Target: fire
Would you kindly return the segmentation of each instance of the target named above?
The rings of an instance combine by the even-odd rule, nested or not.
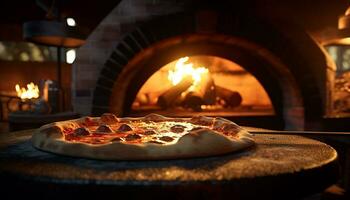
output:
[[[209,71],[207,68],[203,67],[199,67],[195,68],[193,67],[193,63],[186,63],[189,59],[189,57],[183,57],[178,60],[175,65],[175,69],[173,70],[169,70],[168,76],[168,80],[170,80],[171,81],[173,85],[175,85],[182,81],[183,78],[187,76],[191,76],[193,80],[193,84],[192,85],[188,90],[190,91],[194,91],[196,87],[200,84],[202,77],[203,76],[207,75]]]
[[[28,84],[27,85],[27,89],[23,87],[21,89],[19,85],[20,84],[16,84],[15,88],[17,93],[17,96],[21,98],[22,99],[27,99],[38,98],[39,96],[39,87],[32,82]]]

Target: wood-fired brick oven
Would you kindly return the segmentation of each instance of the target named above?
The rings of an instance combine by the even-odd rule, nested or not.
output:
[[[260,15],[248,12],[246,7],[228,2],[224,3],[219,6],[208,3],[199,3],[195,1],[157,1],[147,2],[135,0],[124,0],[106,17],[89,37],[85,45],[79,49],[73,72],[73,102],[74,108],[78,113],[98,115],[104,112],[111,112],[121,115],[130,115],[133,102],[139,90],[151,75],[167,64],[182,57],[189,56],[213,56],[231,61],[241,66],[258,80],[270,98],[276,116],[280,121],[283,127],[287,129],[318,128],[323,115],[327,112],[329,94],[327,88],[331,84],[334,67],[327,57],[322,47],[303,29],[287,22],[267,19]]]

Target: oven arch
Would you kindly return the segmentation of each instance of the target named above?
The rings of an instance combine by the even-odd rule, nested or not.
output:
[[[296,29],[297,34],[303,41],[303,45],[309,48],[304,50],[291,45],[296,38],[289,38],[280,30],[270,24],[260,20],[251,20],[251,27],[255,27],[254,30],[244,27],[240,30],[233,28],[225,28],[225,23],[220,23],[213,33],[197,33],[196,24],[188,23],[189,19],[196,16],[185,14],[177,14],[158,18],[142,23],[120,40],[100,72],[96,87],[93,93],[92,114],[98,115],[104,112],[114,112],[121,115],[128,109],[123,100],[123,96],[113,94],[113,88],[118,82],[118,77],[125,79],[125,72],[132,68],[133,63],[141,62],[140,59],[145,59],[144,55],[149,55],[163,47],[169,48],[173,45],[172,51],[156,56],[157,62],[161,62],[161,57],[168,57],[161,64],[166,63],[181,57],[181,50],[175,50],[178,44],[184,45],[184,42],[196,41],[198,46],[202,37],[201,45],[208,45],[215,49],[214,46],[224,47],[227,42],[231,41],[231,50],[242,48],[251,52],[245,55],[253,54],[258,58],[276,67],[265,67],[266,73],[274,74],[276,84],[262,84],[267,87],[275,87],[275,93],[270,96],[273,102],[276,111],[285,121],[285,129],[292,129],[319,126],[314,123],[322,118],[324,111],[325,99],[324,95],[325,87],[325,75],[322,70],[316,74],[314,67],[327,68],[327,62],[320,46],[303,30]],[[244,66],[244,64],[237,62],[237,58],[231,55],[222,55],[226,53],[209,52],[208,55],[219,56],[233,61]],[[250,60],[247,56],[243,56],[241,60]],[[269,81],[257,77],[260,82]],[[187,43],[187,48],[191,49],[191,44]],[[181,26],[168,26],[174,23]],[[136,94],[128,94],[128,100],[130,97]],[[124,91],[124,86],[117,89]],[[186,54],[188,55],[198,55],[198,53]],[[153,66],[163,66],[157,63]],[[174,52],[178,52],[177,57]],[[115,99],[122,100],[117,102]]]

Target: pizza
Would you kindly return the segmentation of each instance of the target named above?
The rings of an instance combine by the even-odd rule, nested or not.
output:
[[[195,116],[191,118],[171,118],[156,114],[150,114],[144,117],[136,118],[119,118],[110,113],[106,113],[98,117],[84,117],[76,119],[51,123],[43,126],[36,130],[32,137],[33,146],[42,150],[54,153],[71,156],[107,160],[156,160],[211,156],[229,153],[235,151],[254,145],[252,137],[247,131],[231,121],[218,117]]]

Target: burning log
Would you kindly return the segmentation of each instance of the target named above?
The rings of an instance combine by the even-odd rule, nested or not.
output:
[[[207,74],[207,75],[203,77],[201,82],[201,86],[199,89],[199,93],[204,95],[203,96],[204,104],[206,105],[210,105],[215,104],[216,100],[216,94],[215,89],[216,87],[213,79],[210,74]]]
[[[199,88],[196,88],[195,91],[188,92],[183,102],[183,106],[186,107],[193,109],[195,111],[201,111],[201,105],[210,105],[215,104],[216,98],[215,89],[215,85],[213,80],[209,73],[205,76],[202,76],[202,77]]]
[[[157,101],[157,103],[160,107],[164,108],[169,107],[169,106],[174,104],[179,96],[180,96],[182,92],[184,92],[192,85],[193,81],[193,79],[189,76],[184,78],[183,78],[181,82],[180,82],[176,85],[172,87],[161,95],[159,97]]]
[[[218,86],[215,87],[215,88],[217,96],[225,101],[225,105],[228,107],[236,107],[240,105],[242,101],[242,96],[236,91],[232,91],[228,89]]]
[[[204,104],[204,99],[196,92],[189,92],[185,97],[182,103],[184,108],[189,108],[193,109],[193,110],[198,112],[202,110],[200,106]]]
[[[157,104],[158,97],[162,94],[164,93],[163,89],[162,91],[152,91],[150,92],[137,94],[136,98],[134,103],[137,103],[138,106],[150,105],[154,105]]]

